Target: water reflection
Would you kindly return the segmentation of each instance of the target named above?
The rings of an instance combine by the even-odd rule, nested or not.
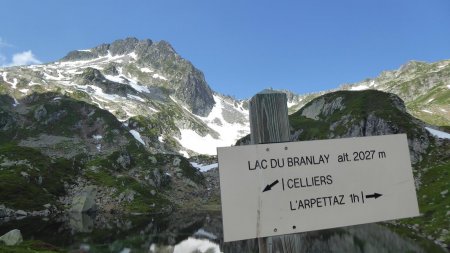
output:
[[[69,221],[69,225],[72,230],[72,233],[83,232],[92,232],[94,228],[94,222],[93,218],[89,215],[85,213],[70,213],[68,217]]]
[[[181,242],[174,246],[160,246],[153,244],[150,246],[149,253],[192,253],[220,253],[220,246],[216,243],[213,242],[206,239],[198,239],[190,237],[189,238]]]
[[[181,253],[258,252],[257,240],[247,240],[227,243],[223,243],[222,222],[220,213],[207,213],[180,212],[167,215],[121,217],[100,215],[94,216],[72,214],[47,220],[35,217],[10,221],[0,220],[0,235],[14,228],[20,229],[25,240],[36,239],[67,249],[71,252],[87,252],[91,253],[102,252],[127,253],[141,252],[146,253]],[[273,237],[268,240],[269,248],[268,252],[276,253],[289,252],[347,252],[351,253],[374,252],[444,252],[444,250],[427,241],[420,244],[408,238],[403,237],[380,225],[374,224],[365,225],[304,233],[292,235]]]

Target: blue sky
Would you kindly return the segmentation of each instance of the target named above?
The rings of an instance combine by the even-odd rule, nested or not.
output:
[[[450,58],[450,0],[376,0],[358,1],[346,0],[276,1],[220,0],[102,1],[91,1],[3,0],[0,9],[2,24],[0,28],[0,65],[18,64],[55,61],[71,50],[88,48],[118,39],[132,36],[140,39],[165,40],[171,43],[178,53],[203,71],[210,86],[216,91],[241,98],[250,97],[264,88],[288,89],[301,94],[335,88],[342,84],[360,81],[366,78],[377,76],[381,71],[396,69],[409,60],[418,60],[431,62]]]

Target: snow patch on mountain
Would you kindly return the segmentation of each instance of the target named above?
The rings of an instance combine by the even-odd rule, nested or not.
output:
[[[137,60],[137,56],[138,57],[136,53],[134,52],[132,52],[127,55],[129,56],[135,60]]]
[[[9,82],[7,78],[8,73],[6,72],[4,72],[2,73],[3,81],[11,85],[13,89],[16,89],[17,88],[17,84],[18,82],[17,78],[13,78],[12,82]]]
[[[77,84],[77,89],[85,91],[89,93],[93,93],[96,98],[104,99],[113,101],[117,101],[120,97],[119,95],[112,94],[108,94],[103,92],[102,88],[92,85],[87,85],[86,88],[84,86],[78,85]],[[107,102],[106,100],[105,102]]]
[[[215,101],[215,105],[209,115],[206,117],[195,116],[207,124],[210,128],[220,134],[219,138],[214,138],[210,135],[202,136],[190,129],[180,129],[181,134],[181,138],[178,140],[181,145],[193,151],[201,154],[216,155],[216,148],[218,147],[231,146],[240,138],[248,134],[250,128],[248,118],[248,110],[243,110],[239,109],[233,104],[227,101],[222,97],[217,95],[213,95]],[[245,119],[244,122],[230,122],[230,119],[225,118],[224,115],[234,108],[232,112],[237,113]],[[203,143],[200,146],[199,143]]]
[[[134,138],[145,146],[145,143],[141,137],[140,133],[135,130],[131,130],[129,131],[133,136]]]
[[[101,135],[93,135],[92,138],[98,141],[102,139],[104,137]]]
[[[169,80],[167,78],[159,74],[153,74],[152,77],[156,79],[157,79],[166,80],[164,81]]]
[[[366,85],[357,85],[359,86],[354,86],[349,90],[357,91],[369,89],[370,88]]]
[[[216,148],[222,146],[227,146],[231,145],[231,142],[220,139],[214,139],[209,133],[205,136],[201,136],[192,129],[180,129],[181,139],[175,138],[182,146],[195,152],[200,154],[217,155]]]
[[[28,87],[29,86],[41,85],[41,84],[31,81],[28,83]]]
[[[145,67],[140,69],[142,71],[140,72],[147,73],[153,73],[154,71],[149,68]]]
[[[429,133],[439,138],[446,139],[450,139],[450,134],[442,131],[437,130],[427,127],[425,127]]]
[[[191,165],[196,168],[200,170],[201,172],[205,172],[215,168],[218,168],[218,163],[211,164],[207,165],[195,163],[196,162],[191,162]]]
[[[105,78],[110,81],[123,84],[127,84],[137,91],[139,92],[143,92],[150,93],[148,87],[141,85],[138,83],[137,79],[135,79],[131,77],[128,78],[126,77],[121,73],[121,74],[117,76],[109,75],[104,75]],[[121,72],[120,68],[119,71],[120,72]]]
[[[127,97],[131,99],[133,99],[144,103],[147,101],[142,98],[141,97],[129,94],[127,94]]]
[[[13,97],[14,101],[13,107],[14,106],[15,107],[20,104],[15,97]]]

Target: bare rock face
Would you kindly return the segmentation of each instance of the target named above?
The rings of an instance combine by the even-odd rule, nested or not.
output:
[[[72,203],[70,210],[70,212],[81,213],[93,212],[96,210],[96,206],[95,202],[97,191],[95,187],[93,186],[87,186],[85,189],[73,198]]]
[[[212,109],[215,103],[214,99],[212,95],[212,91],[205,81],[202,73],[196,70],[191,73],[187,73],[180,81],[180,87],[176,90],[175,94],[177,98],[181,100],[188,105],[194,114],[202,116],[207,116]]]
[[[345,107],[342,104],[343,97],[337,97],[336,99],[329,102],[326,102],[324,98],[320,98],[314,101],[311,105],[307,107],[303,110],[302,111],[301,115],[311,119],[318,120],[320,115],[323,117],[327,117],[333,113],[337,110],[341,110]]]

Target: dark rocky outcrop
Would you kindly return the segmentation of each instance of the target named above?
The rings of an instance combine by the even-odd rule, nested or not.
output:
[[[408,114],[402,100],[397,95],[374,90],[367,90],[365,91],[340,91],[327,94],[317,98],[311,101],[298,111],[290,116],[290,122],[293,129],[292,140],[306,140],[339,138],[382,135],[405,133],[407,134],[411,157],[411,161],[414,163],[420,162],[434,138],[426,131],[424,123]]]
[[[125,84],[111,81],[105,78],[101,72],[97,69],[93,68],[86,68],[83,72],[76,77],[77,83],[84,85],[91,85],[96,86],[101,88],[104,93],[122,96],[126,98],[127,94],[137,95],[138,92],[130,86]]]

